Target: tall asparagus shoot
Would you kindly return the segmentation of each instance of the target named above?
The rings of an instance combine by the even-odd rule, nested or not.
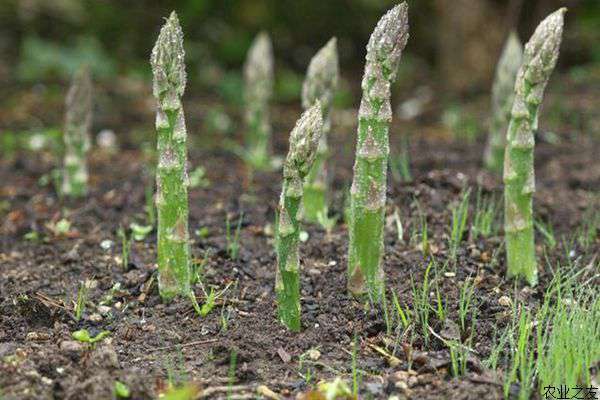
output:
[[[327,209],[326,193],[327,189],[327,167],[326,163],[328,152],[327,137],[331,129],[331,111],[334,94],[337,86],[339,68],[336,38],[331,38],[325,46],[321,48],[311,60],[307,71],[302,90],[302,108],[307,109],[319,101],[321,105],[323,114],[323,130],[315,161],[306,179],[304,188],[303,209],[304,219],[315,224],[318,220],[318,213]]]
[[[565,8],[560,8],[541,22],[525,47],[523,63],[519,70],[515,84],[515,96],[511,114],[511,119],[508,129],[504,165],[505,228],[507,259],[507,275],[523,278],[531,285],[537,284],[537,271],[534,240],[534,228],[532,212],[532,199],[535,189],[534,166],[534,133],[537,128],[539,111],[546,85],[557,61],[563,30]]]
[[[363,94],[359,111],[357,142],[353,181],[351,189],[351,199],[349,233],[348,277],[348,290],[355,295],[368,293],[372,301],[379,301],[383,293],[384,279],[382,264],[384,248],[383,241],[389,144],[388,130],[392,117],[390,100],[392,83],[395,79],[402,51],[408,41],[408,6],[404,1],[390,10],[381,18],[371,36],[367,46],[366,63],[362,84]]]
[[[190,286],[190,251],[188,233],[188,195],[187,191],[188,181],[186,167],[187,152],[186,145],[187,136],[181,98],[185,90],[186,76],[184,60],[183,35],[176,12],[172,12],[162,27],[151,56],[151,64],[154,77],[153,84],[153,93],[157,101],[156,121],[158,160],[156,181],[157,185],[156,203],[158,212],[158,248],[159,291],[162,298],[167,301],[179,294],[187,296],[191,293]]]
[[[300,310],[299,248],[299,225],[297,215],[302,201],[304,180],[308,173],[316,157],[318,146],[322,132],[323,124],[321,107],[318,101],[302,115],[291,132],[289,150],[283,168],[283,182],[279,205],[276,238],[277,268],[275,289],[277,294],[278,308],[278,314],[281,321],[287,328],[293,331],[299,331],[301,327]]]
[[[497,66],[492,90],[491,103],[491,108],[492,112],[490,130],[484,156],[484,164],[487,169],[493,172],[500,174],[502,170],[504,159],[504,153],[506,138],[506,132],[511,116],[511,110],[514,98],[514,89],[516,76],[522,61],[523,55],[523,47],[518,38],[516,32],[511,32],[506,42]]]
[[[65,147],[64,166],[61,191],[65,196],[80,197],[87,195],[88,183],[88,174],[86,156],[90,146],[90,139],[89,132],[92,120],[92,83],[88,66],[83,66],[75,74],[66,98],[66,109],[64,139]]]
[[[273,76],[274,64],[271,40],[266,32],[261,32],[257,36],[249,49],[244,67],[245,89],[244,87],[246,132],[246,158],[255,169],[269,169],[271,165],[270,152],[271,127],[269,119],[269,102],[272,96],[273,88]]]

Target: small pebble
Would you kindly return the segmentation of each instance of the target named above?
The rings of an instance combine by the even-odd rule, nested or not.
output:
[[[39,332],[41,333],[35,332],[28,332],[26,336],[26,340],[31,341],[44,341],[49,339],[49,334],[47,333]]]
[[[501,306],[508,307],[512,306],[512,301],[509,296],[503,295],[498,300],[498,302]]]
[[[104,250],[107,251],[111,249],[113,247],[114,243],[112,240],[106,239],[100,243],[100,247]]]
[[[301,242],[305,242],[309,239],[309,235],[308,232],[304,231],[301,231],[299,234],[299,239]]]
[[[97,307],[97,311],[102,315],[106,315],[110,313],[111,311],[111,307],[103,305],[101,305]]]
[[[83,350],[83,346],[80,342],[76,341],[66,340],[60,343],[60,350],[67,353],[77,353],[82,351]]]
[[[318,350],[314,349],[310,349],[308,352],[308,355],[311,360],[315,361],[319,359],[321,355],[321,354]]]
[[[88,319],[93,322],[98,322],[102,321],[103,317],[99,314],[98,313],[94,313],[89,316]]]
[[[104,148],[112,148],[116,146],[116,136],[114,131],[109,129],[104,129],[99,132],[97,136],[96,141],[99,147]]]
[[[408,386],[411,387],[412,387],[418,384],[418,377],[416,376],[411,376],[408,380]]]

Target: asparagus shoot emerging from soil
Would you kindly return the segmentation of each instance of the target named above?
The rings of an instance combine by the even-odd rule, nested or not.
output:
[[[326,193],[327,187],[327,172],[326,161],[328,152],[327,137],[331,128],[331,119],[330,114],[335,90],[337,85],[339,70],[336,38],[332,38],[326,45],[319,50],[315,56],[311,59],[303,85],[302,92],[302,104],[304,109],[308,109],[318,100],[321,104],[323,115],[323,130],[315,161],[306,179],[303,202],[303,215],[306,220],[314,223],[318,222],[318,214],[327,209]]]
[[[323,125],[321,106],[318,101],[302,115],[291,132],[289,150],[283,168],[283,184],[278,209],[278,220],[276,224],[276,245],[277,261],[276,282],[275,286],[278,304],[278,314],[281,321],[289,329],[293,331],[299,331],[301,327],[300,315],[299,284],[299,235],[300,231],[297,216],[302,199],[304,181],[315,159],[322,131]]]
[[[271,165],[270,152],[270,144],[271,128],[269,118],[269,102],[272,96],[273,88],[273,54],[271,41],[267,33],[261,32],[257,36],[249,49],[244,67],[244,77],[245,85],[244,89],[245,105],[247,159],[256,169],[269,169]]]
[[[507,133],[504,167],[505,228],[507,259],[507,275],[523,278],[531,285],[537,284],[537,271],[534,240],[534,228],[532,212],[532,199],[535,189],[534,166],[534,132],[537,128],[539,109],[543,98],[544,90],[557,61],[563,30],[565,8],[561,8],[541,22],[525,47],[523,62],[516,79],[514,103],[512,107],[511,118]]]
[[[89,132],[92,120],[92,85],[89,68],[85,66],[79,69],[74,76],[66,98],[66,109],[64,138],[65,148],[64,167],[61,190],[64,195],[74,197],[81,197],[87,194],[88,175],[86,157],[90,144]]]
[[[492,112],[490,130],[484,156],[484,164],[487,169],[493,172],[500,174],[503,166],[506,132],[510,119],[514,95],[515,79],[523,58],[523,47],[518,38],[515,32],[511,32],[504,47],[496,69],[495,77],[492,89],[491,104],[491,108]]]
[[[184,61],[183,34],[177,16],[174,11],[162,27],[151,56],[151,64],[154,77],[153,84],[153,93],[157,101],[156,121],[158,160],[156,181],[157,185],[156,203],[158,212],[158,249],[159,290],[161,297],[167,301],[179,294],[189,296],[191,292],[190,287],[190,252],[188,232],[188,204],[186,160],[187,156],[186,141],[187,137],[181,98],[185,90],[186,76]]]
[[[349,233],[348,278],[348,290],[355,295],[368,293],[372,301],[379,301],[383,293],[384,281],[382,262],[384,247],[383,239],[386,196],[386,183],[389,148],[388,130],[392,117],[390,100],[391,94],[390,86],[395,79],[402,51],[408,41],[408,6],[405,1],[387,12],[378,23],[370,38],[367,48],[366,63],[362,84],[363,94],[359,111],[357,142],[353,181],[351,189],[351,199]]]

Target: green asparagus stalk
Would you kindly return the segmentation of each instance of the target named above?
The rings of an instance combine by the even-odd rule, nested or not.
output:
[[[81,197],[87,195],[88,183],[88,174],[86,156],[90,146],[90,139],[89,132],[92,120],[92,85],[89,68],[84,66],[76,72],[66,98],[66,112],[64,136],[65,149],[64,166],[61,191],[64,195],[72,197]]]
[[[515,96],[511,114],[511,119],[508,129],[504,165],[505,228],[507,259],[507,276],[523,278],[531,285],[537,284],[537,271],[534,238],[534,229],[532,211],[532,199],[535,189],[534,166],[534,133],[537,128],[539,111],[545,88],[558,58],[563,29],[565,8],[561,8],[541,22],[525,47],[523,63],[519,70],[515,84]]]
[[[177,15],[173,12],[162,27],[151,56],[151,64],[154,77],[153,84],[153,93],[157,101],[156,127],[157,137],[158,163],[156,179],[157,185],[156,204],[158,212],[158,248],[159,291],[162,298],[167,301],[179,294],[187,296],[191,293],[190,285],[191,273],[188,225],[188,195],[187,191],[188,181],[186,167],[187,152],[186,145],[187,136],[181,98],[185,90],[186,76],[184,60],[183,35]]]
[[[487,169],[493,172],[501,173],[503,167],[506,132],[509,123],[514,96],[515,79],[523,58],[523,48],[515,32],[511,32],[504,47],[496,69],[495,77],[492,89],[491,107],[492,111],[490,130],[484,156],[484,164]]]
[[[408,6],[405,1],[387,12],[378,23],[370,38],[367,48],[366,62],[362,85],[363,93],[359,113],[356,154],[351,196],[349,236],[348,275],[348,290],[355,295],[368,293],[372,301],[379,301],[383,293],[384,279],[382,264],[384,249],[383,241],[389,147],[388,131],[392,116],[390,100],[391,95],[390,86],[395,79],[402,51],[408,41]]]
[[[257,169],[269,169],[271,165],[270,152],[271,127],[269,117],[269,102],[272,96],[273,88],[273,76],[274,64],[272,47],[270,39],[267,33],[261,32],[257,36],[249,49],[244,67],[244,73],[245,87],[244,91],[245,103],[245,119],[247,128],[246,137],[246,144],[247,160]]]
[[[307,221],[315,223],[318,221],[317,213],[327,209],[327,160],[328,152],[327,137],[331,129],[331,111],[334,94],[337,86],[339,68],[336,38],[331,38],[328,43],[317,52],[310,62],[303,85],[302,94],[302,104],[304,109],[311,107],[316,101],[320,101],[323,113],[323,130],[315,161],[306,179],[304,188],[303,209],[303,216]]]
[[[300,264],[298,244],[299,240],[299,225],[297,215],[302,201],[304,180],[308,173],[315,159],[323,125],[321,107],[318,101],[302,115],[291,132],[289,149],[283,168],[283,179],[282,190],[279,203],[276,237],[277,266],[275,287],[277,295],[278,307],[278,314],[281,321],[287,328],[293,331],[299,331],[301,327],[300,313],[300,287],[299,270]]]

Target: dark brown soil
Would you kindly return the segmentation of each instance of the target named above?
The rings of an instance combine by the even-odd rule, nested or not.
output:
[[[196,315],[187,299],[162,305],[156,289],[155,233],[133,244],[127,271],[120,266],[121,244],[115,232],[133,221],[144,222],[145,186],[151,180],[144,154],[132,145],[115,155],[96,150],[91,157],[91,194],[79,203],[60,200],[51,186],[39,186],[38,179],[57,165],[51,154],[19,153],[14,159],[0,161],[0,201],[9,205],[0,212],[0,397],[4,399],[111,399],[115,379],[128,385],[134,399],[152,399],[167,385],[168,379],[196,382],[204,398],[226,398],[228,386],[234,398],[255,398],[260,384],[286,398],[310,391],[315,382],[340,376],[352,383],[353,339],[360,380],[360,398],[387,398],[394,393],[401,399],[502,399],[502,371],[489,371],[483,366],[496,336],[510,319],[510,308],[498,300],[503,296],[513,297],[513,283],[505,279],[501,232],[484,240],[467,237],[460,247],[456,267],[448,266],[446,276],[440,271],[437,280],[448,310],[448,319],[456,322],[460,284],[469,276],[475,279],[475,302],[478,309],[472,353],[466,375],[452,378],[448,348],[433,335],[426,346],[416,326],[412,337],[387,331],[383,315],[346,295],[346,266],[347,228],[341,222],[328,238],[318,226],[305,226],[310,238],[302,246],[303,263],[302,286],[303,332],[288,333],[277,320],[274,296],[274,256],[270,229],[280,186],[280,172],[262,173],[250,178],[242,162],[221,148],[207,145],[217,136],[208,132],[205,140],[192,120],[202,117],[190,111],[191,163],[206,166],[210,187],[190,190],[190,210],[194,257],[205,262],[203,277],[205,288],[228,289],[205,319]],[[480,169],[483,137],[472,143],[450,139],[448,130],[433,122],[434,111],[415,124],[396,120],[392,130],[393,149],[398,149],[402,132],[411,132],[410,147],[412,183],[399,183],[390,178],[388,197],[389,216],[397,206],[404,226],[404,239],[399,242],[393,221],[387,229],[385,267],[389,294],[394,290],[401,303],[412,309],[411,277],[419,287],[428,262],[434,257],[440,267],[446,262],[451,214],[449,206],[459,200],[462,188],[473,188],[472,208],[478,185],[485,194],[501,194],[501,179]],[[534,199],[537,216],[552,223],[556,238],[571,238],[600,188],[598,113],[585,89],[557,86],[546,110],[565,100],[561,97],[577,93],[568,104],[569,111],[581,114],[581,126],[545,114],[536,150],[537,191]],[[354,116],[338,117],[332,141],[335,175],[332,185],[332,211],[341,216],[346,190],[351,180]],[[551,274],[546,265],[564,260],[564,248],[545,249],[543,238],[538,236],[540,261],[547,250],[548,262],[540,262],[540,286],[532,288],[517,286],[517,295],[528,305],[538,303]],[[284,108],[275,113],[276,153],[285,153],[287,135],[299,110]],[[234,225],[243,213],[239,259],[228,257],[225,227],[226,214]],[[421,229],[415,198],[427,216],[432,256],[424,257],[410,233]],[[75,322],[73,305],[80,282],[88,279],[95,281],[82,320]],[[92,348],[73,341],[71,332],[85,327],[93,334],[108,329],[110,336]],[[577,247],[570,257],[589,262],[600,250],[598,239],[585,252]],[[54,235],[47,225],[66,217],[73,224],[68,235]],[[115,291],[103,316],[97,306],[118,282],[120,289]],[[430,327],[438,335],[449,329],[431,314]],[[147,110],[142,129],[151,130],[152,114]],[[25,233],[39,231],[40,240],[24,240]],[[203,226],[210,234],[202,239],[192,233]],[[550,130],[560,139],[558,143],[547,142]],[[201,304],[205,297],[200,287],[194,288]],[[104,240],[114,241],[110,250],[100,247]],[[377,351],[376,347],[396,356],[393,360]],[[230,375],[232,354],[236,357],[234,373]],[[302,376],[310,370],[312,377],[309,383]]]

